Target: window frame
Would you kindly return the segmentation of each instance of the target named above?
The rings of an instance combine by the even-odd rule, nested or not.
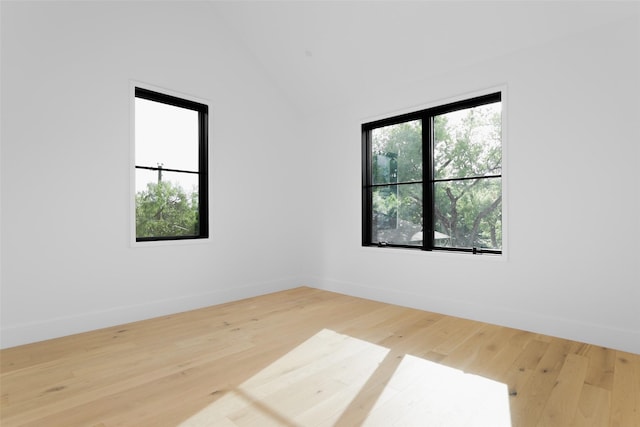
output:
[[[378,247],[401,248],[432,252],[438,251],[460,253],[503,255],[506,247],[505,170],[505,90],[501,88],[491,90],[481,94],[413,111],[366,122],[361,124],[362,152],[362,247]],[[474,177],[478,179],[489,179],[499,177],[501,181],[502,202],[501,206],[502,226],[502,245],[500,250],[474,247],[451,247],[439,246],[435,244],[434,234],[435,182],[474,179],[470,177],[436,180],[434,176],[434,117],[447,113],[489,104],[501,102],[501,173],[488,176]],[[373,241],[373,188],[391,184],[373,184],[372,130],[415,120],[422,120],[422,181],[410,181],[414,184],[422,184],[422,208],[423,232],[421,245],[411,245]]]
[[[131,204],[131,234],[132,246],[159,244],[169,244],[205,241],[209,239],[209,134],[210,106],[208,101],[179,93],[138,82],[131,82]],[[162,168],[162,171],[170,172],[198,174],[198,234],[179,236],[165,236],[137,237],[136,207],[136,170],[140,169],[151,170],[159,170],[161,167],[151,167],[147,165],[140,165],[136,164],[135,147],[135,128],[136,124],[135,105],[137,98],[144,99],[191,110],[198,113],[198,171],[189,171],[180,169]]]

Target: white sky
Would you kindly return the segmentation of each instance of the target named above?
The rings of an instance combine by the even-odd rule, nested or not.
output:
[[[198,111],[167,105],[162,103],[139,98],[135,98],[135,165],[140,166],[146,166],[157,167],[160,163],[165,168],[198,171]],[[187,192],[191,192],[193,185],[197,183],[197,175],[166,172],[162,175],[164,180],[178,182]],[[136,192],[145,189],[148,181],[157,182],[157,172],[136,169]]]

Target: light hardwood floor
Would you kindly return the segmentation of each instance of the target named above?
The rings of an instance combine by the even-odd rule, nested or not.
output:
[[[8,349],[1,350],[1,425],[12,426],[259,426],[504,426],[640,426],[640,356],[591,345],[390,305],[304,287],[193,311]]]

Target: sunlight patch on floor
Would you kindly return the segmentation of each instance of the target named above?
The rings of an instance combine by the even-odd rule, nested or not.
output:
[[[405,356],[370,412],[363,426],[426,426],[461,427],[476,426],[511,427],[511,420],[507,386],[501,383],[409,355]]]
[[[475,426],[510,427],[508,393],[506,385],[408,355],[391,357],[387,348],[329,330],[324,329],[265,368],[236,388],[229,390],[214,402],[182,423],[179,427],[230,426],[317,426],[352,425],[351,412],[365,411],[360,419],[367,426]],[[379,391],[367,396],[376,386]]]
[[[182,423],[179,427],[228,426],[296,426],[319,425],[331,426],[358,393],[371,374],[378,366],[389,350],[384,347],[324,329],[252,377],[236,389],[228,391],[225,395],[194,416]]]

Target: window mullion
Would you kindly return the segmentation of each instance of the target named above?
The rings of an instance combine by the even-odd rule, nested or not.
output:
[[[362,222],[362,239],[363,245],[370,245],[372,242],[372,214],[373,210],[372,201],[372,163],[371,130],[363,132],[362,140],[363,158],[362,170],[363,172],[362,182],[363,186],[362,203],[362,210],[364,219]]]
[[[205,236],[209,236],[208,193],[208,133],[208,107],[204,111],[200,110],[198,115],[199,137],[199,174],[198,178],[199,190],[199,219],[198,226],[200,235]]]
[[[422,143],[423,147],[422,152],[423,170],[423,250],[433,250],[434,223],[433,216],[434,209],[433,180],[433,117],[425,113],[422,118]]]

